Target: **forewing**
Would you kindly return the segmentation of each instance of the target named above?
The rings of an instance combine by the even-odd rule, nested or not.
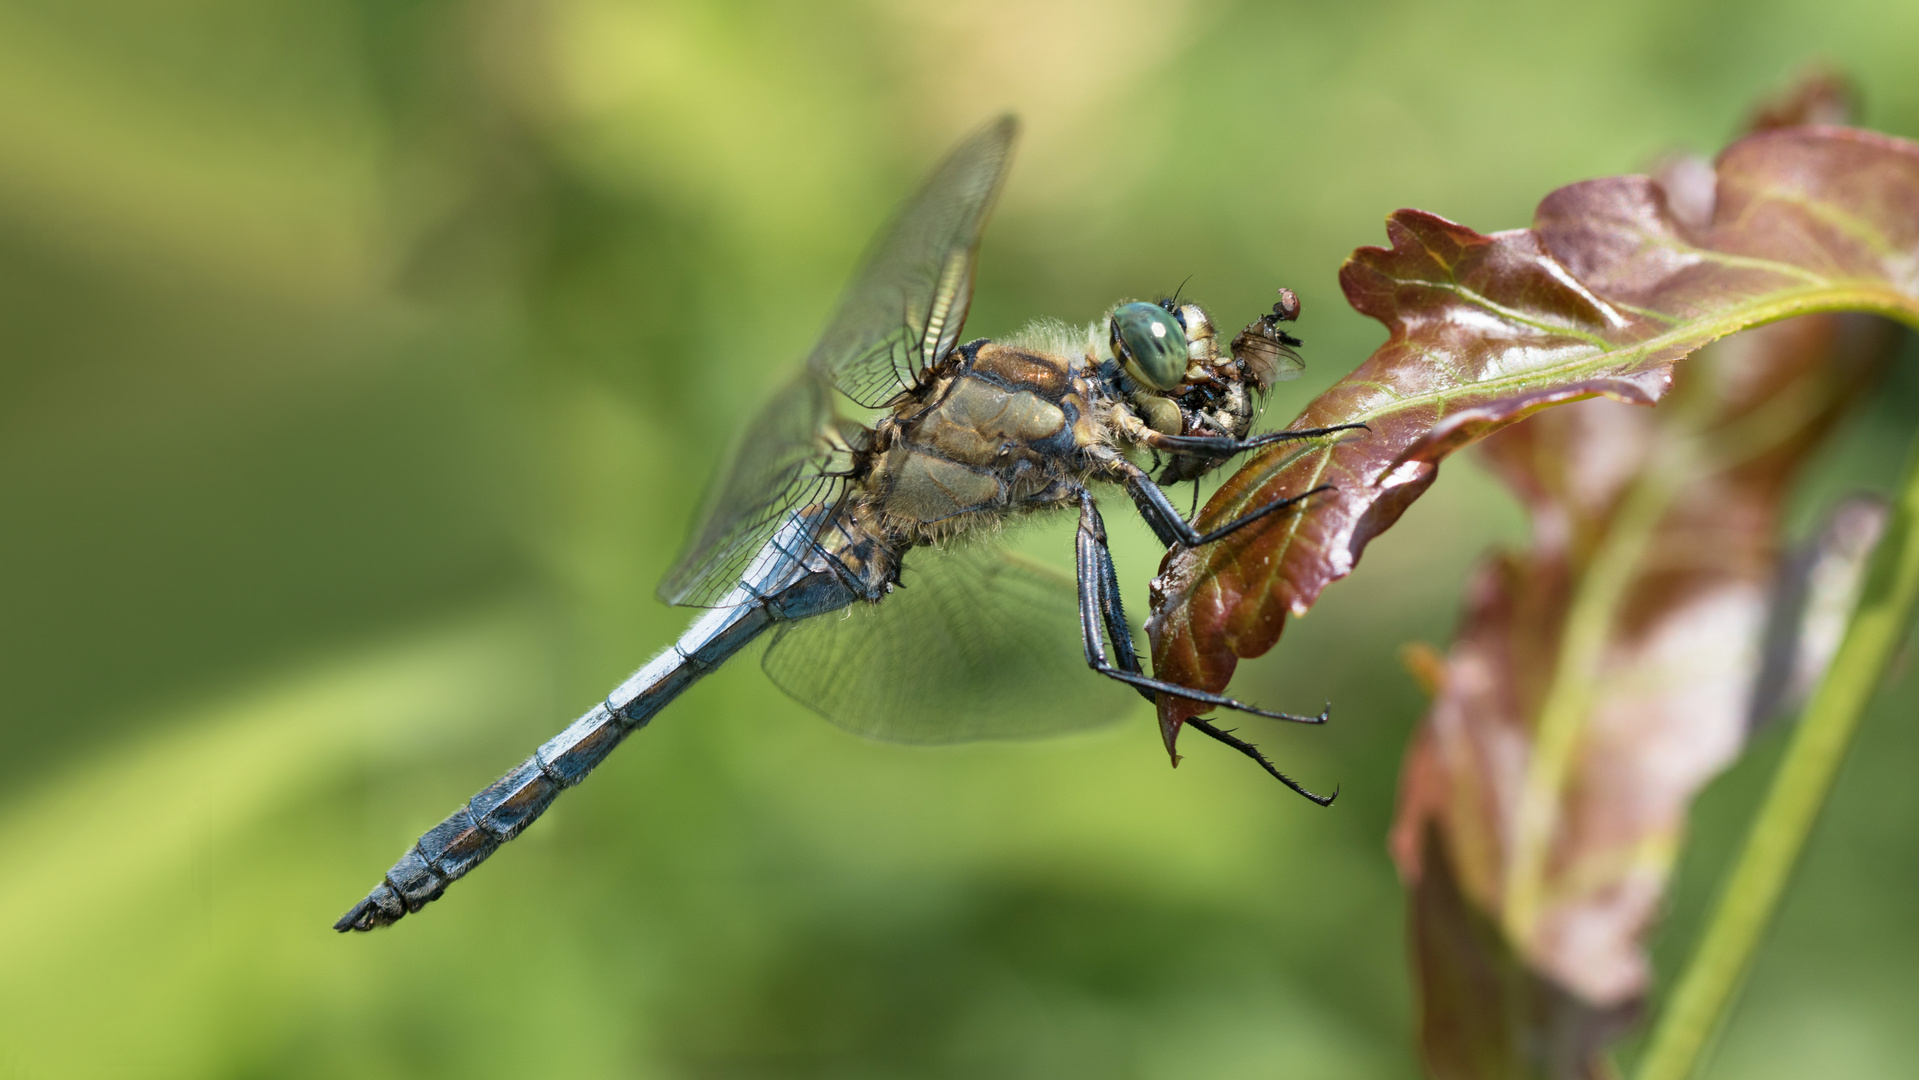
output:
[[[909,555],[902,587],[880,602],[789,624],[775,637],[762,662],[769,677],[790,695],[846,730],[884,740],[921,744],[1036,737],[1087,728],[1115,720],[1141,703],[1129,690],[1088,670],[1082,652],[1072,579],[992,545],[916,549]]]
[[[1009,114],[977,132],[958,146],[875,239],[808,362],[818,375],[864,406],[879,408],[901,391],[915,387],[922,375],[956,346],[971,301],[976,254],[981,229],[1006,172],[1018,124]]]
[[[746,566],[791,512],[813,505],[833,506],[844,493],[845,479],[830,475],[843,451],[837,437],[832,390],[809,370],[803,370],[764,407],[745,430],[720,483],[713,490],[700,524],[674,567],[662,581],[658,595],[668,603],[710,607],[730,593]]]

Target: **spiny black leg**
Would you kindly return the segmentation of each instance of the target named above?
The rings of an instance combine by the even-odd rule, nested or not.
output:
[[[1144,473],[1130,466],[1123,474],[1123,484],[1146,522],[1163,544],[1169,547],[1176,545],[1193,548],[1214,542],[1268,515],[1288,508],[1314,495],[1333,489],[1332,485],[1322,485],[1299,495],[1276,501],[1204,534],[1197,532],[1187,520],[1179,515],[1164,491]]]
[[[1101,616],[1114,647],[1115,658],[1119,666],[1128,671],[1138,673],[1142,671],[1128,621],[1125,615],[1113,561],[1103,543],[1100,550],[1101,586]]]
[[[1119,668],[1131,674],[1143,675],[1143,670],[1125,613],[1115,567],[1096,506],[1090,506],[1090,495],[1087,500],[1097,529],[1093,552],[1099,574],[1097,583],[1100,615],[1113,646],[1115,660]],[[1157,702],[1156,694],[1147,688],[1135,685],[1135,691],[1150,702]]]
[[[1204,534],[1200,534],[1195,541],[1187,546],[1194,547],[1212,543],[1268,515],[1291,507],[1319,493],[1334,490],[1333,485],[1326,484],[1316,487],[1296,496],[1272,502],[1263,507]]]
[[[1162,435],[1152,441],[1155,449],[1176,453],[1210,457],[1226,457],[1285,441],[1295,441],[1316,438],[1351,430],[1370,430],[1368,425],[1355,423],[1318,428],[1266,433],[1249,439],[1238,439],[1227,436],[1172,436]]]
[[[1090,492],[1080,489],[1079,494],[1081,514],[1076,537],[1076,576],[1083,651],[1088,666],[1102,673],[1112,670],[1101,631],[1102,620],[1111,602],[1107,595],[1107,571],[1101,560],[1106,540],[1103,523]],[[1122,667],[1138,672],[1139,662],[1128,631],[1115,636],[1114,649]]]
[[[1144,474],[1136,471],[1128,464],[1122,463],[1124,487],[1140,514],[1163,546],[1170,548],[1197,539],[1198,534],[1177,511],[1160,487]]]
[[[1330,707],[1315,716],[1310,716],[1265,710],[1227,697],[1125,671],[1104,664],[1088,662],[1099,673],[1131,685],[1171,696],[1276,720],[1315,725],[1325,724],[1330,719]]]
[[[1235,749],[1256,761],[1271,775],[1295,792],[1320,806],[1331,806],[1339,793],[1337,786],[1331,795],[1321,796],[1310,791],[1277,769],[1254,744],[1239,738],[1230,730],[1222,730],[1206,720],[1198,718],[1188,718],[1185,724]]]
[[[1105,582],[1111,582],[1112,608],[1117,609],[1118,588],[1103,527],[1090,493],[1081,491],[1081,521],[1076,540],[1076,572],[1084,656],[1089,667],[1103,675],[1128,684],[1155,700],[1148,691],[1274,719],[1307,724],[1324,724],[1329,718],[1329,708],[1315,717],[1266,710],[1220,695],[1145,676],[1141,671],[1122,612],[1105,624],[1115,637],[1115,651],[1132,657],[1128,667],[1116,667],[1110,662],[1101,633],[1102,617],[1108,605],[1104,602]]]
[[[1121,602],[1116,572],[1106,540],[1102,520],[1089,492],[1080,492],[1082,514],[1075,547],[1082,633],[1087,662],[1094,670],[1134,686],[1141,695],[1156,703],[1158,692],[1219,705],[1273,718],[1310,723],[1324,723],[1329,718],[1330,704],[1318,717],[1310,718],[1260,710],[1228,699],[1144,677]],[[1319,805],[1330,806],[1338,792],[1324,798],[1308,790],[1278,770],[1254,745],[1195,717],[1185,723],[1249,756],[1289,788]],[[1101,622],[1112,639],[1119,669],[1108,663],[1100,633]]]
[[[1317,438],[1346,431],[1364,430],[1370,432],[1370,426],[1363,423],[1348,423],[1319,428],[1290,430],[1266,433],[1243,441],[1245,449],[1254,449],[1282,442]]]
[[[1084,656],[1088,664],[1096,670],[1106,666],[1107,657],[1098,622],[1100,579],[1094,548],[1103,533],[1103,524],[1089,492],[1082,489],[1079,493],[1081,512],[1076,538],[1076,574],[1078,608]]]

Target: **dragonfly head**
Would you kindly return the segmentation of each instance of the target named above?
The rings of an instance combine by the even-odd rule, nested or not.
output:
[[[1199,305],[1171,299],[1153,303],[1137,302],[1119,305],[1108,320],[1112,353],[1136,388],[1127,403],[1147,426],[1168,435],[1221,435],[1244,439],[1260,411],[1258,398],[1276,380],[1262,353],[1253,350],[1222,352],[1212,320]],[[1177,455],[1161,476],[1162,484],[1194,479],[1220,464],[1221,459]]]
[[[1176,308],[1138,301],[1119,305],[1109,319],[1111,349],[1114,356],[1134,381],[1151,390],[1163,393],[1176,390],[1185,381],[1191,353],[1186,327]]]

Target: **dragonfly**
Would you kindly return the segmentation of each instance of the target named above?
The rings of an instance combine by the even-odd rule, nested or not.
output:
[[[1209,315],[1192,301],[1125,301],[1085,328],[1044,320],[1002,341],[959,340],[972,298],[980,234],[1010,165],[1018,122],[1006,115],[962,140],[873,241],[812,353],[747,426],[683,554],[658,589],[666,603],[706,608],[681,637],[531,756],[426,832],[334,926],[340,932],[373,930],[416,912],[509,841],[687,688],[760,637],[771,635],[761,666],[779,688],[842,727],[877,738],[919,743],[1026,737],[1085,728],[1119,716],[1126,686],[1153,702],[1163,695],[1278,720],[1322,724],[1329,716],[1275,712],[1145,674],[1131,634],[1093,485],[1118,485],[1164,546],[1200,547],[1298,505],[1325,487],[1275,501],[1202,533],[1178,510],[1164,488],[1197,479],[1237,454],[1283,441],[1338,438],[1358,425],[1248,435],[1264,392],[1301,371],[1297,339],[1280,327],[1299,313],[1291,290],[1222,351]],[[1044,511],[1077,511],[1073,576],[1025,560],[993,541],[1006,523]],[[1288,778],[1253,744],[1201,717],[1186,724],[1252,758],[1289,788],[1324,806],[1332,802]],[[1114,682],[1084,683],[1084,667]]]

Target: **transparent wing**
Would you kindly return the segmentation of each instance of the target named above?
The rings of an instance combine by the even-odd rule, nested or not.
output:
[[[697,531],[691,536],[679,560],[662,581],[657,594],[668,603],[710,607],[731,591],[745,568],[792,511],[811,505],[834,506],[845,492],[845,479],[830,474],[845,454],[845,442],[839,437],[832,390],[810,371],[804,370],[780,390],[747,427],[720,482],[714,487]]]
[[[956,148],[874,241],[807,363],[819,376],[864,406],[879,408],[901,391],[916,386],[921,375],[955,348],[971,302],[976,252],[981,230],[1009,162],[1018,123],[1006,115],[977,132]]]
[[[666,602],[709,607],[729,592],[746,566],[790,511],[814,504],[835,505],[845,493],[845,480],[831,476],[845,447],[829,387],[866,406],[880,407],[954,349],[970,303],[974,262],[980,230],[1005,171],[1018,125],[1009,115],[969,137],[941,165],[874,242],[803,372],[778,394],[748,428],[683,553],[658,590]]]
[[[1082,654],[1074,585],[1069,578],[990,544],[913,550],[908,559],[903,587],[880,602],[785,625],[768,648],[762,665],[774,684],[839,726],[870,737],[913,744],[1027,738],[1086,728],[1119,718],[1141,702],[1129,689],[1089,672]]]

